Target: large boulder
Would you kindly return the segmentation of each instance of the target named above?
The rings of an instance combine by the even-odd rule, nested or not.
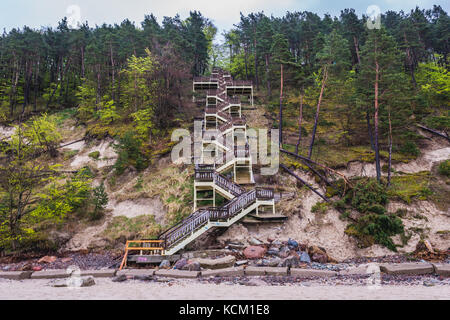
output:
[[[175,263],[175,264],[173,268],[175,269],[179,269],[180,270],[186,265],[188,264],[187,259],[183,258],[179,260]]]
[[[301,252],[300,258],[300,262],[307,263],[311,263],[311,259],[308,253],[306,252]]]
[[[199,263],[202,268],[209,269],[220,269],[234,266],[236,259],[234,256],[229,255],[221,258],[216,259],[202,258],[193,259],[193,261],[195,261]]]
[[[263,242],[255,238],[251,238],[249,241],[250,244],[253,245],[258,246],[263,244]]]
[[[264,247],[258,246],[250,246],[246,248],[243,253],[246,258],[249,259],[258,259],[262,258],[265,254],[266,253],[266,249]]]
[[[292,239],[289,239],[287,244],[288,244],[289,249],[293,250],[298,248],[299,245],[298,242]]]
[[[160,263],[159,268],[164,269],[169,269],[171,266],[170,261],[166,260],[164,260]]]
[[[288,257],[284,259],[283,259],[279,266],[282,267],[290,267],[290,268],[294,267],[298,267],[300,264],[300,260],[298,256],[299,255],[292,255]]]
[[[328,256],[325,250],[325,249],[315,246],[311,246],[308,251],[310,257],[313,262],[323,263],[327,263],[328,261]]]
[[[201,266],[199,262],[195,261],[188,260],[187,264],[182,267],[181,270],[186,271],[201,271]]]
[[[291,252],[291,250],[287,247],[289,246],[282,246],[279,251],[278,256],[281,258],[285,258],[289,256]]]

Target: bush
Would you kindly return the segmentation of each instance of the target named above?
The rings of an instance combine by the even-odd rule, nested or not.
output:
[[[382,245],[393,251],[397,251],[396,247],[391,238],[391,236],[404,233],[404,229],[402,221],[396,215],[374,214],[367,214],[359,219],[356,224],[352,224],[347,227],[346,233],[356,238],[360,247],[367,247],[375,243]]]
[[[311,211],[311,212],[315,213],[319,213],[324,214],[328,211],[329,207],[329,203],[325,202],[317,202],[316,204],[312,206]]]
[[[368,211],[374,213],[378,214],[382,215],[380,214],[384,214],[386,213],[386,209],[381,205],[379,204],[375,204],[368,208]]]
[[[374,205],[378,205],[383,206],[387,204],[388,198],[385,187],[379,183],[378,183],[376,179],[367,179],[358,183],[354,188],[352,193],[348,193],[351,197],[351,203],[352,207],[362,213],[368,213],[369,209],[374,208]]]
[[[90,155],[87,155],[93,159],[98,160],[100,156],[100,152],[99,151],[95,151],[88,154]]]
[[[439,174],[444,175],[442,176],[450,177],[450,160],[445,160],[445,161],[440,163],[438,169]]]
[[[403,154],[417,156],[420,154],[420,151],[416,144],[414,142],[408,141],[399,148],[399,152]]]
[[[118,144],[114,145],[114,149],[118,152],[118,157],[116,162],[113,167],[118,175],[122,174],[128,166],[132,165],[140,172],[148,166],[148,160],[142,152],[141,153],[142,144],[139,139],[136,138],[134,132],[126,132],[119,140]]]
[[[97,187],[92,190],[92,202],[94,206],[94,210],[91,215],[91,218],[94,220],[99,219],[108,202],[109,201],[108,196],[105,190],[104,183],[102,183]]]

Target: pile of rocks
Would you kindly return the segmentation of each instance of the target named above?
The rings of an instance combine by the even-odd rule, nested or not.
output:
[[[258,266],[279,267],[290,267],[295,268],[305,266],[321,269],[323,269],[322,265],[330,263],[336,264],[338,262],[328,255],[325,249],[317,246],[309,246],[299,243],[292,239],[283,242],[279,240],[269,239],[267,243],[264,243],[257,239],[253,239],[249,242],[252,244],[243,250],[243,254],[249,261],[250,265]]]

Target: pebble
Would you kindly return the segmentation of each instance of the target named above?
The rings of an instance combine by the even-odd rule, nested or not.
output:
[[[424,286],[430,287],[441,283],[439,280],[435,279],[427,279],[429,280],[424,280],[423,283]]]

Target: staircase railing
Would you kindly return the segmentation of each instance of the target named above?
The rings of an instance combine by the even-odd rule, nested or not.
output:
[[[257,200],[267,200],[271,194],[273,200],[273,190],[269,189],[257,188],[241,194],[223,206],[221,207],[214,207],[206,209],[200,209],[176,225],[160,235],[159,239],[163,241],[165,251],[171,248],[176,244],[188,237],[211,221],[226,221],[232,218],[251,205]]]
[[[258,200],[267,200],[275,198],[273,189],[257,188],[247,191],[239,185],[230,180],[216,171],[216,165],[195,164],[195,181],[206,182],[212,182],[219,187],[227,191],[235,197],[221,207],[214,207],[203,209],[199,209],[180,222],[160,234],[159,238],[162,242],[165,250],[172,248],[179,243],[193,234],[211,221],[227,221],[234,217],[254,203]],[[206,114],[216,114],[225,119],[227,121],[218,128],[222,133],[234,125],[245,125],[246,121],[245,117],[233,117],[229,114],[222,111],[223,109],[232,104],[240,104],[240,98],[228,97],[226,94],[226,86],[242,86],[251,85],[251,81],[232,81],[229,76],[225,77],[223,70],[214,67],[212,76],[208,78],[202,77],[193,79],[196,81],[218,81],[218,89],[214,90],[207,90],[207,97],[211,96],[220,98],[216,105],[212,106],[206,106]],[[250,153],[248,143],[246,143],[244,148],[235,146],[233,152],[235,157],[244,155],[248,157]],[[224,154],[222,159],[216,156],[216,163],[225,158],[227,154]]]

